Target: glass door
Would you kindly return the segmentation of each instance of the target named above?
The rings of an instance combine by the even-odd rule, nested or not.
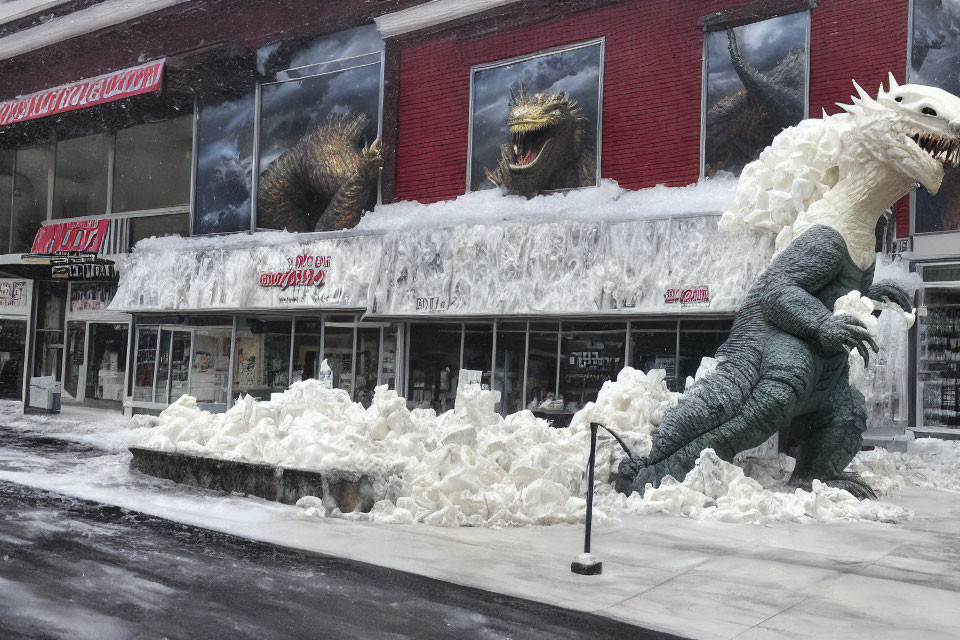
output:
[[[83,387],[81,383],[84,373],[84,368],[86,328],[86,323],[81,321],[69,321],[67,325],[66,354],[66,365],[64,374],[63,393],[65,398],[79,400],[83,400]]]
[[[85,388],[85,400],[102,400],[122,402],[123,398],[125,370],[127,354],[128,325],[123,323],[89,323],[89,341],[85,366],[86,375]]]

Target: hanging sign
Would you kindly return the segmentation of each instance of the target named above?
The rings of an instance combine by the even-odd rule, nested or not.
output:
[[[133,96],[158,90],[161,86],[165,59],[161,59],[134,67],[70,83],[17,98],[0,104],[0,126],[34,119],[114,101]]]
[[[37,233],[31,249],[31,254],[52,254],[65,251],[79,251],[97,253],[100,249],[107,234],[110,220],[102,219],[76,221],[52,224],[41,228]]]

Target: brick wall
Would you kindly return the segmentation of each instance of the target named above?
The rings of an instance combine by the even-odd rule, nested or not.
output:
[[[465,192],[467,157],[470,67],[603,36],[605,40],[601,176],[617,180],[623,187],[637,189],[663,183],[674,187],[694,182],[699,174],[702,62],[702,34],[697,18],[713,12],[750,3],[737,1],[688,0],[650,0],[629,2],[587,10],[520,27],[513,27],[470,39],[443,33],[401,48],[398,92],[395,197],[429,202],[455,197]],[[890,69],[902,80],[906,64],[907,0],[822,0],[812,13],[810,114],[819,114],[822,105],[835,112],[834,102],[848,99],[854,77],[873,92]]]

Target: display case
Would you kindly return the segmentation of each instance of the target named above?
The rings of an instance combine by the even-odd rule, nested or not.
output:
[[[917,356],[917,384],[918,426],[960,428],[960,263],[920,265],[919,270],[924,283],[918,313]]]

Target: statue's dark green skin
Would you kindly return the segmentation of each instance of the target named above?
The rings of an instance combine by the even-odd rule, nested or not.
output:
[[[862,434],[866,427],[865,397],[849,384],[848,355],[853,347],[868,357],[866,345],[877,348],[861,322],[849,314],[833,314],[834,301],[855,289],[874,299],[888,298],[909,312],[912,306],[906,293],[894,284],[873,283],[873,265],[863,271],[850,259],[844,239],[835,229],[817,224],[798,237],[758,276],[737,316],[729,339],[719,350],[717,371],[698,381],[664,417],[653,436],[653,448],[647,457],[626,459],[617,470],[616,487],[621,492],[643,491],[647,482],[657,486],[666,474],[682,480],[705,448],[713,448],[719,457],[730,462],[737,453],[758,446],[780,430],[788,445],[796,448],[796,466],[790,483],[808,489],[813,479],[847,490],[858,497],[876,497],[868,485],[845,469],[862,445]]]

